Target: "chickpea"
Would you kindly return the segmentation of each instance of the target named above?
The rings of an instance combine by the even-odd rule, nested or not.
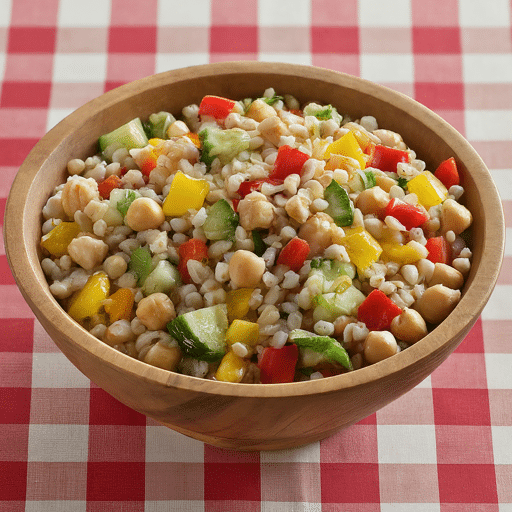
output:
[[[426,324],[420,313],[413,309],[405,308],[402,313],[394,318],[391,323],[391,333],[398,339],[410,343],[414,343],[424,337],[428,332]]]
[[[397,181],[390,177],[386,175],[382,175],[378,174],[375,176],[376,180],[376,185],[378,186],[385,191],[389,193],[392,187],[396,185],[397,185]]]
[[[326,248],[332,244],[332,218],[325,213],[319,212],[308,219],[301,227],[298,234],[299,238],[307,241],[310,247],[310,252],[309,257],[312,257],[323,254]]]
[[[441,284],[437,284],[426,289],[425,291],[416,303],[416,309],[427,322],[435,324],[439,323],[444,320],[455,307],[460,299],[461,295],[460,290],[453,290]]]
[[[256,228],[269,228],[272,224],[275,218],[275,209],[271,202],[266,197],[266,196],[258,192],[252,192],[239,202],[238,209],[240,223],[245,230],[250,231]]]
[[[230,259],[228,269],[231,282],[237,287],[242,287],[252,288],[257,286],[261,279],[265,271],[265,261],[253,253],[246,250],[237,250]]]
[[[367,362],[371,364],[378,362],[394,355],[398,352],[398,345],[395,338],[391,332],[387,331],[371,331],[366,338],[364,342],[364,355]]]
[[[383,213],[390,200],[390,194],[378,186],[376,186],[369,189],[364,190],[357,196],[356,203],[357,208],[359,208],[364,215],[372,213],[378,216]]]
[[[247,112],[246,116],[260,122],[269,117],[276,116],[276,110],[271,106],[261,99],[255,99],[251,104]]]
[[[167,323],[176,317],[174,305],[168,296],[163,293],[154,293],[140,300],[137,307],[136,314],[137,317],[144,326],[150,330],[160,330],[164,329]]]
[[[277,115],[276,115],[265,118],[259,125],[258,129],[262,137],[266,139],[270,142],[275,146],[278,146],[281,136],[285,136],[290,135],[290,133],[287,126],[281,121]]]
[[[135,231],[144,231],[150,229],[157,229],[165,220],[165,215],[162,209],[158,203],[152,199],[147,197],[141,197],[134,200],[131,204],[125,216],[125,221],[128,226]]]
[[[189,128],[188,127],[183,121],[179,120],[174,122],[169,126],[167,130],[167,134],[169,138],[182,136],[190,132]]]
[[[436,263],[434,267],[433,273],[431,277],[427,282],[429,286],[433,286],[437,284],[441,284],[449,288],[456,290],[461,288],[464,282],[464,277],[461,272],[454,268],[446,264],[440,263]]]
[[[110,279],[114,280],[122,276],[126,272],[127,268],[127,263],[125,259],[119,255],[112,255],[105,259],[103,263],[103,267],[105,271],[108,275]]]
[[[82,236],[72,240],[68,246],[68,252],[72,260],[86,270],[91,270],[95,267],[101,264],[109,249],[108,245],[101,240],[96,239],[89,236]]]
[[[453,231],[457,235],[461,233],[471,225],[472,221],[472,214],[465,206],[450,198],[448,198],[443,202],[441,210],[441,232],[444,234],[449,231]]]
[[[310,214],[310,210],[309,207],[312,202],[310,198],[300,195],[294,195],[285,203],[285,210],[289,216],[301,224],[304,224],[307,220]]]
[[[171,371],[175,370],[182,356],[181,350],[177,347],[169,347],[157,342],[148,350],[143,359],[147,363],[156,367]]]

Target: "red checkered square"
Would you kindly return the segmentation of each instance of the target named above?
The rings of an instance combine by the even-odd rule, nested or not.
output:
[[[256,25],[258,21],[258,0],[230,0],[228,3],[223,0],[211,0],[211,24],[215,26],[218,25],[241,25],[252,24]]]
[[[465,97],[465,105],[467,109],[489,109],[493,110],[506,109],[512,109],[512,83],[464,83]]]
[[[30,420],[32,424],[57,424],[84,425],[88,423],[89,415],[89,389],[77,388],[32,388],[30,416]]]
[[[0,138],[5,137],[41,137],[46,133],[47,113],[46,109],[36,108],[2,108],[0,111]]]
[[[3,404],[0,408],[0,424],[13,424],[28,423],[30,416],[30,406],[31,388],[0,388],[0,404]]]
[[[463,505],[458,503],[450,504],[445,503],[441,503],[439,507],[439,512],[461,512],[461,510],[471,512],[500,512],[499,504],[477,503],[465,504]]]
[[[474,426],[436,425],[436,434],[437,459],[439,464],[493,464],[493,449],[491,428],[484,426]]]
[[[508,389],[491,389],[488,391],[489,395],[489,406],[492,425],[501,426],[512,426],[512,407],[509,405],[512,404],[512,390]]]
[[[305,53],[309,52],[310,46],[310,31],[308,27],[261,27],[259,30],[259,47],[260,51],[270,53],[274,52],[279,53],[288,52],[292,53],[301,52]]]
[[[127,82],[125,81],[106,81],[105,83],[103,92],[107,92],[123,85]]]
[[[439,498],[442,503],[496,503],[497,499],[496,478],[493,464],[438,464],[439,486]]]
[[[446,55],[424,54],[416,54],[414,57],[414,80],[421,83],[441,82],[439,83],[458,83],[462,82],[462,60],[460,55]]]
[[[213,53],[224,53],[237,54],[254,53],[258,52],[258,28],[254,26],[238,25],[236,26],[212,26],[210,30],[210,51]]]
[[[206,501],[204,504],[204,512],[227,512],[225,511],[234,512],[262,512],[262,504],[258,501],[249,502],[251,501],[225,500],[220,500],[218,501]],[[203,510],[201,507],[197,510]]]
[[[107,51],[108,33],[108,29],[104,27],[59,27],[56,36],[56,53],[101,53]]]
[[[504,27],[495,27],[465,27],[461,28],[462,51],[465,53],[481,53],[479,54],[489,53],[493,54],[500,53],[512,53],[512,40],[508,35],[510,32],[510,28]]]
[[[351,463],[321,463],[321,488],[322,503],[379,503],[380,499],[379,490],[379,464]],[[347,485],[339,485],[342,481]]]
[[[124,83],[148,76],[155,73],[155,58],[153,54],[114,54],[109,55],[107,67],[107,82],[120,82]]]
[[[381,508],[380,503],[350,503],[335,504],[337,503],[330,504],[322,503],[322,512],[381,512]]]
[[[480,316],[474,325],[463,341],[457,348],[455,352],[458,353],[484,353],[484,340],[482,320]]]
[[[412,21],[414,25],[419,26],[431,27],[444,26],[452,27],[457,25],[459,21],[458,4],[458,0],[444,0],[441,2],[436,2],[435,4],[421,0],[411,0]]]
[[[145,467],[146,469],[145,476],[146,488],[145,492],[146,500],[150,501],[187,500],[202,500],[204,496],[204,471],[203,464],[199,463],[169,462],[148,462]],[[222,485],[218,480],[217,485]]]
[[[7,199],[6,197],[0,197],[0,224],[3,225],[4,221],[4,215]]]
[[[453,353],[448,359],[431,374],[432,387],[443,388],[462,388],[485,389],[487,385],[484,354],[457,353]]]
[[[485,320],[482,324],[482,328],[486,353],[511,353],[512,349],[509,336],[503,334],[512,332],[512,320]],[[504,201],[505,218],[511,217],[512,221],[512,208],[508,208],[512,205],[512,201]],[[506,225],[511,225],[506,221]]]
[[[190,28],[186,27],[167,27],[163,26],[158,28],[157,39],[157,52],[162,53],[207,53],[209,46],[209,28],[205,27],[194,27],[194,38],[189,37]]]
[[[8,54],[6,58],[4,80],[7,82],[20,82],[24,81],[33,82],[49,82],[52,80],[53,66],[53,55],[49,54]]]
[[[204,447],[204,462],[209,463],[260,463],[260,456],[259,452],[246,452],[221,448],[205,444]]]
[[[0,352],[19,352],[32,353],[33,339],[34,321],[32,319],[12,318],[0,318],[0,332],[10,334],[7,336],[0,336]]]
[[[210,53],[210,63],[220,62],[243,61],[254,61],[258,60],[258,52],[252,53]]]
[[[380,464],[379,469],[380,498],[382,503],[430,503],[439,501],[437,465],[431,464]],[[403,482],[407,482],[405,486]]]
[[[0,472],[0,502],[5,501],[25,500],[27,483],[27,463],[19,461],[4,461],[1,463],[2,469]]]
[[[485,162],[489,169],[506,169],[512,159],[512,144],[508,141],[471,141],[473,147]],[[507,205],[508,201],[504,201],[506,222],[511,216],[507,216],[509,205]],[[512,225],[508,222],[507,225]]]
[[[402,54],[412,52],[411,32],[409,28],[395,27],[360,27],[360,45],[361,53],[383,53],[384,50],[387,53],[393,53]]]
[[[416,82],[414,88],[414,93],[415,99],[429,108],[434,110],[438,109],[449,110],[451,109],[460,110],[464,109],[464,91],[462,83],[434,83]]]
[[[89,441],[88,460],[92,462],[145,462],[145,426],[109,425],[91,425],[89,428]]]
[[[377,420],[376,413],[374,413],[364,418],[357,423],[359,425],[375,425],[377,424]]]
[[[497,491],[499,503],[512,503],[512,465],[495,465]]]
[[[112,506],[115,507],[115,512],[145,512],[145,503],[140,501],[99,501],[95,502],[88,501],[86,505],[86,512],[103,512],[113,510]]]
[[[417,54],[456,54],[461,52],[460,39],[460,31],[459,27],[413,27],[412,35],[413,39],[413,51]]]
[[[429,425],[434,423],[434,414],[432,400],[432,390],[428,388],[415,388],[410,391],[389,404],[377,412],[378,421],[379,425],[394,425],[398,424],[403,425],[421,425],[419,424]]]
[[[475,425],[486,426],[490,425],[490,419],[488,393],[487,389],[433,389],[434,416],[436,425]]]
[[[378,463],[377,438],[377,430],[375,425],[360,424],[356,424],[335,434],[335,435],[321,441],[320,446],[320,459],[322,463]]]
[[[435,109],[435,112],[441,117],[448,123],[457,130],[463,135],[465,134],[465,116],[464,111],[460,110],[451,110]]]
[[[55,47],[56,31],[55,27],[44,27],[33,26],[29,27],[10,27],[9,35],[8,53],[52,53]]]
[[[1,427],[2,434],[0,437],[0,461],[27,461],[29,426],[26,424],[6,424]]]
[[[133,25],[155,25],[157,18],[158,0],[146,0],[142,2],[135,0],[111,0],[111,10],[110,21],[112,25],[132,26]]]
[[[145,416],[135,411],[121,403],[100,388],[91,388],[90,393],[90,414],[89,421],[90,425],[146,425],[146,420]]]
[[[111,53],[156,53],[156,26],[134,26],[128,27],[116,26],[112,26],[109,31],[109,38],[108,51]]]
[[[51,88],[51,83],[31,82],[4,82],[0,102],[0,107],[32,108],[48,107]]]
[[[12,2],[11,23],[14,26],[55,26],[57,21],[57,16],[59,4],[59,0],[45,0],[45,2],[35,2],[32,0],[17,0]]]
[[[313,26],[311,29],[311,47],[313,53],[319,53],[350,54],[359,52],[359,30],[357,26],[343,27]]]
[[[313,54],[312,59],[312,65],[322,67],[358,76],[360,75],[360,65],[359,56],[356,54],[349,54],[341,55],[334,53],[326,53],[322,54]]]
[[[6,354],[2,357],[2,371],[0,371],[0,387],[13,388],[29,388],[32,383],[32,354],[26,353],[11,352]]]
[[[87,501],[144,501],[145,497],[145,466],[144,462],[87,462]]]
[[[321,486],[320,477],[320,469],[319,464],[313,463],[265,463],[261,465],[261,498],[263,501],[278,502],[298,502],[311,503],[320,502],[321,498],[320,493]],[[287,482],[287,485],[276,485],[276,482]]]
[[[256,463],[204,463],[204,500],[227,500],[256,501],[260,501],[261,491],[260,465]],[[218,484],[222,481],[222,485]]]
[[[87,464],[84,462],[29,462],[27,473],[27,500],[41,501],[52,500],[85,500],[86,492]]]
[[[341,2],[338,0],[311,0],[311,22],[313,26],[356,26],[358,22],[358,7],[357,0],[345,0]]]
[[[2,287],[2,301],[0,304],[0,317],[7,318],[34,318],[33,313],[23,298],[17,286],[13,285],[7,285]],[[0,138],[0,149],[1,151],[3,144],[3,140]],[[3,156],[0,151],[0,162]],[[7,173],[6,180],[9,179],[9,175]],[[9,180],[6,182],[10,184]],[[0,190],[2,187],[0,184]]]
[[[512,257],[508,256],[505,256],[502,262],[502,266],[498,278],[497,285],[512,285]]]
[[[51,107],[54,108],[75,109],[102,94],[103,94],[104,83],[78,83],[74,84],[66,83],[55,83],[52,88],[51,97]]]

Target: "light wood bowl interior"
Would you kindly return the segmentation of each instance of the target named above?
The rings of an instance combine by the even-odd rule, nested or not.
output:
[[[78,369],[94,382],[123,403],[186,435],[218,446],[248,450],[288,448],[319,440],[366,417],[411,389],[429,375],[461,342],[479,316],[496,282],[504,251],[504,222],[500,199],[486,166],[468,142],[454,129],[431,111],[405,96],[364,80],[319,68],[273,63],[238,62],[207,65],[166,72],[125,85],[90,102],[63,120],[36,145],[18,171],[7,203],[4,227],[7,256],[19,288],[40,322],[60,349]],[[332,104],[355,119],[363,115],[375,115],[381,127],[397,131],[432,171],[444,159],[454,155],[463,173],[464,201],[473,213],[473,264],[461,301],[449,317],[422,340],[394,357],[357,371],[316,381],[273,385],[247,385],[203,380],[155,368],[121,354],[92,336],[70,318],[51,295],[39,262],[39,244],[41,233],[41,210],[54,187],[66,179],[65,165],[70,158],[84,158],[96,152],[98,137],[137,116],[145,119],[150,113],[166,110],[179,115],[183,106],[199,102],[206,93],[237,99],[260,96],[267,87],[274,87],[278,93],[291,93],[300,100]]]

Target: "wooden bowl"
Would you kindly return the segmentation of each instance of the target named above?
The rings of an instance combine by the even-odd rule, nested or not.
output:
[[[109,92],[79,108],[50,131],[32,150],[18,172],[8,199],[5,218],[5,241],[8,259],[20,290],[42,325],[69,360],[90,379],[124,404],[186,435],[217,446],[248,450],[281,449],[317,441],[368,416],[416,386],[444,361],[465,337],[486,304],[496,282],[504,251],[504,222],[500,199],[486,166],[472,147],[457,131],[428,109],[404,95],[361,79],[320,68],[273,63],[235,62],[192,67],[163,73],[136,81]],[[461,169],[465,190],[464,201],[473,214],[473,263],[460,302],[447,319],[422,340],[392,358],[353,372],[316,381],[269,385],[252,385],[210,381],[174,373],[150,366],[120,353],[92,336],[66,314],[51,294],[40,265],[41,210],[56,185],[66,181],[66,162],[73,157],[84,158],[96,152],[98,137],[137,116],[145,119],[150,113],[165,110],[178,114],[183,106],[199,102],[204,95],[213,94],[237,99],[260,96],[267,87],[274,87],[278,93],[291,93],[302,102],[310,100],[333,105],[353,118],[375,115],[381,127],[397,131],[432,171],[444,159],[454,156]]]

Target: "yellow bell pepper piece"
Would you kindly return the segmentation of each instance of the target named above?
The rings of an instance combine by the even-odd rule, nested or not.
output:
[[[220,381],[223,381],[235,383],[239,383],[243,378],[249,364],[249,361],[247,361],[237,355],[232,351],[228,351],[222,359],[218,368],[215,374],[215,378]]]
[[[103,272],[98,272],[89,277],[85,285],[71,300],[68,310],[68,314],[77,321],[81,321],[98,313],[102,306],[104,300],[108,297],[110,289],[110,282],[108,276]]]
[[[366,269],[379,259],[382,252],[382,247],[368,231],[361,227],[345,229],[345,237],[341,238],[339,241],[346,249],[352,263],[354,263],[359,271],[363,271]]]
[[[242,319],[246,316],[250,309],[249,304],[250,299],[254,290],[247,288],[241,288],[228,291],[226,295],[226,301],[229,323],[236,319]]]
[[[428,250],[423,246],[416,242],[412,241],[404,245],[386,242],[382,244],[383,253],[381,258],[385,261],[391,261],[399,263],[402,265],[412,264],[428,256]]]
[[[120,288],[115,293],[110,296],[104,306],[105,311],[109,314],[110,324],[122,319],[130,320],[134,301],[134,292],[129,288]]]
[[[235,319],[229,327],[226,333],[226,341],[228,345],[232,345],[235,343],[242,343],[248,346],[253,346],[259,342],[259,326],[257,323],[251,322],[245,320]]]
[[[354,159],[358,161],[361,169],[364,169],[366,165],[364,154],[355,136],[352,132],[348,132],[339,139],[330,144],[326,149],[323,157],[326,161],[330,158],[331,154],[336,154],[346,156]]]
[[[67,254],[68,253],[67,249],[69,244],[78,234],[81,230],[80,226],[75,222],[62,222],[41,238],[41,246],[45,249],[52,255],[59,258]]]
[[[185,215],[189,209],[199,210],[203,205],[205,199],[209,191],[209,183],[205,180],[192,178],[179,171],[178,171],[173,178],[169,192],[163,204],[163,210],[165,215],[175,217]]]
[[[156,147],[160,145],[160,144],[164,142],[164,139],[156,138],[152,138],[148,141],[151,146]]]
[[[418,198],[418,202],[428,210],[433,206],[440,204],[446,199],[448,192],[446,188],[441,181],[428,171],[423,171],[408,182],[407,188],[410,193],[415,193]]]

